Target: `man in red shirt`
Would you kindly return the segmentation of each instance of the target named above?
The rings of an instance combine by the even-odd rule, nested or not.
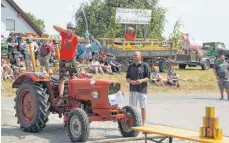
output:
[[[135,40],[136,35],[134,31],[134,28],[130,27],[128,27],[128,30],[125,34],[125,40],[127,41],[131,41]]]
[[[56,31],[59,32],[62,38],[60,53],[59,73],[59,91],[60,101],[56,104],[59,105],[63,102],[64,85],[66,76],[65,73],[68,71],[72,79],[73,78],[74,78],[77,73],[76,69],[73,72],[71,69],[69,72],[66,66],[66,63],[68,63],[72,64],[76,68],[75,53],[76,53],[77,48],[79,40],[79,36],[74,34],[75,32],[76,26],[70,22],[67,25],[67,29],[60,27],[55,25],[53,26]],[[67,94],[66,96],[68,96]]]

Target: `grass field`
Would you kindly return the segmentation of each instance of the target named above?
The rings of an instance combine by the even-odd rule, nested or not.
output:
[[[203,71],[199,68],[192,68],[186,67],[188,68],[184,70],[180,70],[176,68],[176,72],[179,74],[180,78],[180,83],[181,87],[179,88],[167,86],[163,87],[157,87],[155,84],[149,83],[149,91],[148,89],[149,94],[157,93],[170,92],[170,93],[175,92],[187,93],[198,92],[204,93],[209,92],[217,92],[218,90],[217,83],[212,69],[205,71]],[[116,81],[120,82],[122,86],[122,90],[127,94],[129,89],[129,85],[126,81],[125,77],[126,73],[116,74],[112,75],[104,74],[106,75],[97,74],[99,75],[94,75],[94,78],[99,79],[104,79]],[[1,92],[3,96],[14,96],[16,90],[12,88],[12,82],[8,81],[2,81],[2,92]],[[166,73],[161,74],[164,79],[166,79],[167,75]]]

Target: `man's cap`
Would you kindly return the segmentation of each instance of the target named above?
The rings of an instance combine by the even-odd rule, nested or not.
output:
[[[67,28],[74,28],[75,30],[76,26],[76,25],[71,22],[70,22],[67,24]]]

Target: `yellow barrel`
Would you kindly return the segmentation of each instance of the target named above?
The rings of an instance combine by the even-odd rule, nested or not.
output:
[[[213,132],[213,138],[217,140],[222,140],[223,136],[222,129],[220,128],[216,128],[218,129],[214,129]]]
[[[209,126],[210,122],[210,118],[206,117],[203,117],[203,127],[208,128],[206,127],[211,127]]]
[[[214,129],[215,128],[219,128],[219,119],[217,118],[210,118],[210,128]]]
[[[207,128],[203,127],[200,127],[199,130],[199,136],[202,137],[206,137],[206,134]]]
[[[213,138],[213,130],[211,128],[207,128],[207,136],[205,137],[209,138]]]
[[[206,117],[213,118],[215,117],[215,108],[213,107],[206,107]]]

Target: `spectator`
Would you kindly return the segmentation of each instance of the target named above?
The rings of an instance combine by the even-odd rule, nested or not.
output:
[[[125,40],[127,41],[131,41],[135,40],[136,35],[134,29],[135,28],[129,27],[128,28],[128,29],[125,35]]]
[[[98,73],[99,70],[103,75],[104,73],[102,67],[98,60],[98,58],[95,54],[92,59],[91,64],[90,71],[93,73],[99,74]]]
[[[102,56],[102,60],[100,62],[101,65],[103,70],[107,72],[109,74],[113,75],[111,67],[108,62],[107,57],[107,55],[103,54]]]
[[[111,65],[112,72],[116,72],[120,73],[121,71],[121,64],[118,63],[115,58],[111,58],[109,61],[109,65]]]
[[[50,45],[48,44],[48,40],[44,40],[44,43],[41,45],[40,50],[40,64],[41,66],[45,66],[47,72],[48,71],[49,71],[50,68],[49,63],[51,55],[52,49]]]
[[[158,69],[155,69],[155,72],[152,72],[152,81],[155,82],[158,87],[159,83],[161,86],[164,86],[163,81]]]
[[[38,50],[34,52],[35,62],[37,68],[39,62],[40,56],[40,50]],[[41,40],[37,40],[36,43],[40,48],[42,44]]]
[[[176,73],[174,68],[172,67],[170,71],[168,73],[168,79],[167,77],[168,82],[170,85],[174,85],[178,87],[180,87],[179,79],[179,75]]]
[[[91,44],[92,50],[92,57],[96,52],[100,52],[102,47],[99,41],[93,38],[95,37],[91,36],[90,37]]]
[[[82,48],[84,49],[82,49],[83,51],[82,57],[82,61],[85,65],[85,63],[88,64],[89,60],[92,59],[91,46],[90,40],[88,39],[86,39],[86,43],[84,44]]]
[[[142,125],[143,127],[146,119],[146,115],[147,97],[147,82],[149,81],[150,77],[150,69],[148,65],[140,60],[142,59],[141,54],[140,52],[136,51],[133,56],[134,62],[128,68],[126,78],[130,85],[129,90],[130,88],[130,93],[129,100],[130,106],[137,107],[138,101],[140,104],[142,119]]]
[[[32,63],[30,50],[29,45],[27,42],[27,40],[23,42],[22,45],[23,49],[25,50],[25,54],[26,66],[27,71],[33,71],[33,68]],[[39,50],[39,46],[35,43],[37,42],[33,42],[31,43],[32,45],[32,51],[35,52],[38,50]],[[32,38],[32,36],[27,37],[30,38]]]
[[[15,36],[15,33],[11,32],[10,35],[11,36],[7,39],[8,51],[8,57],[10,61],[13,59],[13,50],[18,46],[18,42]]]
[[[1,79],[6,80],[8,79],[13,80],[14,78],[13,71],[10,67],[6,62],[4,59],[2,59],[1,64],[2,71],[2,75]]]
[[[49,75],[47,71],[46,71],[44,66],[41,66],[40,68],[40,72],[45,75],[48,76]]]
[[[225,60],[225,55],[223,54],[221,54],[219,60],[216,61],[214,67],[214,71],[216,78],[218,82],[218,86],[220,90],[221,98],[219,99],[224,99],[224,89],[225,87],[226,91],[228,98],[229,101],[229,65]]]
[[[14,65],[12,65],[13,73],[14,73],[14,77],[17,78],[17,76],[21,73],[19,72],[23,69],[21,68],[24,68],[24,66],[21,60],[20,59],[16,59],[16,64]]]
[[[155,63],[152,63],[151,68],[151,73],[156,72],[157,69],[156,68],[154,64]]]

